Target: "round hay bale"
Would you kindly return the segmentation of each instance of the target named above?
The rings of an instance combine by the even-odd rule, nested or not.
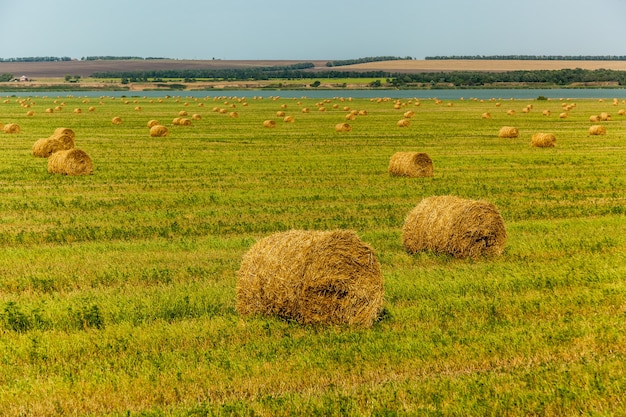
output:
[[[537,133],[532,136],[531,141],[531,146],[536,147],[554,147],[556,143],[556,138],[553,134],[545,133]]]
[[[599,116],[600,121],[611,121],[612,119],[611,115],[605,112],[602,112]]]
[[[397,122],[397,126],[400,127],[409,127],[410,125],[410,120],[408,119],[401,119]]]
[[[405,249],[410,253],[425,251],[448,254],[456,258],[477,258],[483,256],[499,255],[503,253],[507,237],[503,219],[493,204],[485,202],[462,199],[454,196],[434,196],[423,199],[407,216],[403,225],[402,238]]]
[[[178,124],[178,125],[183,126],[191,126],[192,124],[192,123],[191,119],[185,118],[180,118]]]
[[[72,111],[77,114],[78,114],[82,113],[82,109],[78,108],[76,108]]]
[[[49,114],[54,112],[55,111],[51,108],[46,108],[44,112]]]
[[[237,275],[236,308],[241,315],[257,315],[276,316],[296,321],[302,324],[343,324],[370,327],[380,314],[384,299],[383,278],[378,260],[372,248],[361,241],[353,231],[310,231],[292,230],[271,235],[257,242],[244,256]]]
[[[93,173],[93,163],[90,157],[82,150],[74,148],[75,149],[61,150],[54,153],[48,158],[48,172],[54,174],[60,174],[72,176],[89,175]]]
[[[272,128],[276,127],[276,122],[273,120],[266,120],[263,122],[263,126],[267,128]]]
[[[173,119],[172,122],[173,125],[180,125],[180,122],[181,118],[179,117],[177,117]]]
[[[283,111],[277,111],[276,114],[277,117],[285,117],[286,113]]]
[[[426,153],[414,152],[395,152],[390,159],[388,169],[389,174],[393,176],[418,177],[433,177],[433,163],[430,157]]]
[[[93,106],[90,106],[88,109],[89,112],[95,112],[96,110],[97,109]]]
[[[486,119],[490,119],[492,118],[491,113],[487,112],[483,113],[482,112],[481,118]]]
[[[165,137],[169,134],[167,127],[166,127],[162,125],[155,125],[150,128],[150,132],[149,132],[151,137]]]
[[[607,131],[606,132],[606,127],[601,125],[594,125],[589,128],[589,134],[592,135],[606,135]]]
[[[14,123],[9,123],[5,125],[4,125],[3,129],[4,133],[11,134],[16,134],[20,133],[21,129],[21,128],[18,124]]]
[[[229,115],[229,117],[234,118],[238,118],[239,116],[238,112],[230,112]]]
[[[295,118],[294,117],[289,115],[290,116],[285,116],[283,120],[283,121],[287,123],[291,123],[295,122]]]
[[[147,126],[148,128],[152,128],[153,126],[160,125],[160,122],[158,120],[152,119],[147,122]]]
[[[543,113],[542,114],[545,116],[549,116],[551,115],[551,111],[549,110],[545,110],[541,112]]]
[[[123,124],[122,123],[122,121],[121,117],[114,117],[112,120],[112,124],[119,125]]]
[[[29,111],[25,114],[30,117],[31,117],[35,115],[35,112],[31,110],[32,111]]]
[[[407,119],[412,118],[415,114],[415,112],[410,110],[408,111],[406,111],[403,115],[404,118]]]
[[[66,128],[57,128],[50,137],[37,140],[33,145],[32,150],[33,155],[39,157],[47,158],[54,153],[58,151],[73,149],[75,145],[75,134],[73,130]]]
[[[335,126],[335,130],[338,132],[350,132],[352,128],[351,129],[351,125],[347,123],[340,123]]]
[[[519,136],[519,132],[517,128],[508,126],[505,126],[500,129],[498,136],[501,138],[516,138]]]
[[[193,120],[201,120],[202,118],[203,117],[199,114],[193,114],[192,117]]]
[[[179,111],[178,116],[180,117],[184,117],[188,115],[188,112],[183,110],[184,111]]]

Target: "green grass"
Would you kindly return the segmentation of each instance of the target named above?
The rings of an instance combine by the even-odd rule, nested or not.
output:
[[[19,135],[2,134],[0,174],[0,415],[41,416],[372,415],[621,415],[626,392],[626,120],[610,102],[579,100],[567,119],[558,118],[562,102],[488,101],[456,100],[451,107],[428,99],[394,110],[393,101],[331,100],[323,113],[315,109],[321,100],[255,99],[249,98],[130,98],[32,97],[26,110],[14,96],[0,101],[0,122],[21,124]],[[307,327],[273,318],[241,318],[235,310],[236,273],[243,254],[262,236],[291,229],[351,229],[375,248],[385,277],[385,317],[370,330],[317,326]],[[403,217],[425,196],[447,194],[493,202],[505,219],[508,235],[506,253],[497,259],[463,260],[427,253],[410,256],[403,250],[400,237]],[[81,178],[48,175],[45,160],[31,156],[31,145],[58,127],[70,127],[76,132],[76,144],[93,158],[95,174]],[[424,179],[391,178],[386,171],[389,158],[395,151],[426,151],[434,161],[435,177]],[[606,137],[588,136],[589,116],[605,110],[613,115]],[[555,133],[558,146],[550,149],[530,148],[530,135],[539,132]],[[334,125],[345,120],[344,106],[369,112],[353,121],[350,133],[335,133]],[[168,138],[149,138],[146,122],[155,118],[170,127]],[[203,115],[190,126],[170,125],[180,110]],[[499,139],[496,134],[503,124],[519,127],[520,139]],[[397,121],[408,108],[417,112],[408,128],[396,128]],[[286,124],[275,114],[283,103],[296,122]],[[214,107],[238,111],[238,119],[213,111]],[[64,110],[45,115],[44,110],[65,102]],[[276,129],[262,128],[263,119],[276,119]],[[520,111],[529,102],[536,107],[526,115]],[[112,125],[113,116],[122,116],[123,125]],[[484,111],[493,113],[490,121],[479,118]],[[517,109],[518,116],[506,116],[507,109]]]

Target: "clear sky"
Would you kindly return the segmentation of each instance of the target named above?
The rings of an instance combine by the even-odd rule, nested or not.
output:
[[[377,0],[180,0],[0,0],[0,57],[67,56],[74,58],[103,55],[176,58],[181,59],[269,59],[316,60],[349,59],[373,56],[410,56],[417,59],[437,55],[626,55],[626,0]]]

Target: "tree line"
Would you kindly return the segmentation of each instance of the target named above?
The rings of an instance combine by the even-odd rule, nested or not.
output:
[[[385,61],[400,60],[412,60],[413,58],[409,56],[407,57],[385,56],[379,56],[375,57],[367,57],[355,59],[342,60],[338,60],[328,61],[326,64],[327,67],[331,67],[344,66],[364,63]]]
[[[425,57],[425,60],[553,60],[560,61],[564,60],[577,61],[622,61],[626,60],[626,55],[468,55],[453,55],[451,56],[429,56]]]

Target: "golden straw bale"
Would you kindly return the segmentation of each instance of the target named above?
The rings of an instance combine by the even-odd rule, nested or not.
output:
[[[408,119],[401,119],[397,122],[397,126],[400,127],[409,127],[410,125],[410,120]]]
[[[55,111],[51,108],[48,108],[43,112],[48,113],[52,113]]]
[[[605,112],[602,112],[599,116],[600,121],[611,121],[612,119],[611,115]]]
[[[514,110],[508,110],[506,114],[510,116],[514,116],[516,113],[516,111]]]
[[[447,254],[457,258],[478,258],[482,256],[491,256],[503,254],[507,237],[503,218],[492,203],[464,199],[453,196],[432,196],[424,199],[413,209],[408,214],[403,225],[402,238],[405,249],[410,253],[425,251]]]
[[[25,114],[30,117],[31,117],[35,115],[35,112],[31,110],[32,111],[29,111]]]
[[[276,114],[277,117],[285,117],[286,113],[283,111],[277,111]]]
[[[21,128],[18,124],[14,123],[9,123],[5,125],[4,124],[3,129],[4,133],[11,134],[16,134],[20,133],[21,129]]]
[[[626,109],[620,109],[618,112],[618,114],[622,116],[626,115]]]
[[[272,128],[276,127],[276,122],[273,120],[266,120],[263,122],[263,126],[267,128]]]
[[[351,112],[347,114],[346,113],[345,118],[346,120],[350,120],[351,121],[356,119],[356,114]]]
[[[184,117],[188,115],[188,112],[183,110],[184,111],[179,111],[178,116],[180,117]]]
[[[600,117],[597,115],[593,115],[589,117],[589,121],[593,123],[598,122],[600,121]]]
[[[395,176],[418,177],[433,177],[433,163],[430,157],[426,153],[414,152],[395,152],[390,159],[388,169],[389,174]]]
[[[559,114],[559,118],[563,119],[568,118],[568,114],[567,112],[563,112]]]
[[[82,109],[78,108],[76,108],[72,111],[77,114],[78,114],[82,113]]]
[[[230,112],[229,115],[229,117],[234,118],[238,118],[239,116],[238,112]]]
[[[553,134],[545,133],[537,133],[532,136],[531,141],[531,146],[536,147],[554,147],[556,144],[556,138]]]
[[[199,114],[193,114],[192,117],[193,120],[201,120],[202,118],[203,117]]]
[[[112,123],[116,125],[121,125],[122,123],[122,118],[117,116],[112,119]]]
[[[53,135],[47,138],[38,139],[33,145],[32,152],[34,156],[46,158],[57,151],[64,150],[68,150],[74,148],[75,142],[74,144],[75,139],[74,132],[69,129],[59,131],[59,128]]]
[[[589,134],[592,135],[606,135],[607,131],[606,132],[606,127],[601,125],[594,125],[589,128]]]
[[[160,125],[159,121],[154,119],[147,121],[147,126],[148,128],[152,128],[153,126]]]
[[[191,126],[192,124],[192,123],[191,119],[185,118],[184,117],[179,119],[178,125],[183,126]]]
[[[90,106],[88,109],[89,112],[95,112],[96,110],[97,109],[93,106]]]
[[[305,107],[303,108],[302,108],[301,112],[304,113],[308,113],[310,112],[309,108]]]
[[[167,128],[165,126],[157,124],[158,125],[153,125],[150,129],[149,133],[151,137],[165,137],[167,136],[169,132]]]
[[[237,273],[236,298],[236,310],[243,316],[256,315],[275,316],[295,321],[304,325],[313,324],[349,325],[369,328],[380,315],[384,299],[384,280],[377,257],[370,246],[362,242],[353,231],[312,231],[292,230],[271,235],[257,242],[243,257],[240,268]]]
[[[406,111],[403,115],[403,117],[407,119],[412,118],[415,114],[415,112],[410,110],[408,111]]]
[[[482,112],[481,118],[486,119],[490,119],[492,118],[491,113],[487,112],[483,113]]]
[[[88,175],[93,173],[93,163],[89,155],[80,149],[74,148],[75,149],[61,150],[54,153],[48,158],[48,172],[54,174],[62,174],[71,176]]]
[[[498,136],[501,138],[516,138],[519,136],[519,132],[517,128],[508,126],[503,126],[500,130]]]
[[[545,110],[541,113],[545,116],[549,116],[551,115],[551,111],[549,110]]]
[[[289,115],[290,116],[285,116],[283,120],[283,121],[287,123],[291,123],[295,122],[295,118],[294,117]]]
[[[346,123],[340,123],[335,126],[335,130],[338,132],[350,132],[352,128],[350,124]]]

